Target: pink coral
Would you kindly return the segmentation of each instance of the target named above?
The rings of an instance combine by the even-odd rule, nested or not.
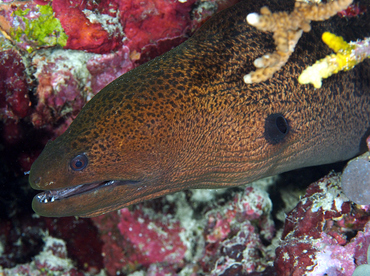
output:
[[[187,248],[180,238],[181,233],[183,230],[180,225],[179,221],[173,221],[165,216],[163,218],[153,220],[149,216],[144,214],[140,209],[132,213],[126,208],[120,210],[121,219],[118,225],[118,228],[123,236],[128,239],[136,252],[135,256],[132,256],[132,261],[139,263],[146,266],[152,263],[160,262],[164,262],[168,264],[176,264],[180,265]]]
[[[94,95],[98,92],[108,84],[123,74],[129,71],[134,67],[133,63],[130,58],[130,51],[128,47],[124,46],[116,52],[107,54],[100,55],[96,55],[90,58],[87,62],[86,66],[89,71],[91,75],[91,88]]]
[[[82,88],[85,82],[86,77],[83,72],[83,68],[77,71],[75,62],[78,57],[70,55],[65,57],[65,52],[61,51],[55,51],[52,55],[48,56],[42,55],[36,55],[33,60],[33,63],[37,69],[35,76],[38,78],[39,84],[36,91],[38,99],[38,103],[34,112],[32,115],[32,122],[37,128],[48,124],[55,124],[64,116],[68,114],[76,116],[86,102],[87,94]]]
[[[149,267],[150,264],[157,263],[163,263],[168,266],[179,267],[183,267],[183,260],[187,247],[180,239],[180,235],[183,230],[178,221],[170,216],[157,216],[153,212],[151,215],[145,214],[140,208],[130,212],[126,207],[117,214],[111,214],[99,217],[93,219],[103,236],[104,245],[103,249],[105,257],[105,263],[110,275],[115,275],[117,271],[129,271],[140,266]]]

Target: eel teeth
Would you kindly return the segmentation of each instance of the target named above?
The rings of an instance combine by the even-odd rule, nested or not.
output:
[[[37,198],[40,203],[51,203],[57,200],[66,198],[93,190],[108,186],[115,186],[120,185],[135,184],[140,181],[124,180],[111,180],[109,181],[99,182],[79,185],[74,187],[62,188],[64,189],[49,190],[41,193],[37,195]]]
[[[90,184],[84,184],[73,187],[55,190],[49,190],[44,192],[37,195],[38,201],[41,203],[50,203],[60,199],[67,198],[71,196],[79,194],[95,189],[95,188],[110,185],[114,183],[116,181],[105,181],[107,182],[102,182]]]

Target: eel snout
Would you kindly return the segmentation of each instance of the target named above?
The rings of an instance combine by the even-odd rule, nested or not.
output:
[[[113,188],[119,185],[134,184],[139,181],[121,180],[111,180],[109,181],[97,182],[93,183],[83,184],[77,186],[60,189],[53,190],[49,190],[41,193],[35,196],[40,203],[46,204],[52,202],[56,200],[62,200],[69,197],[81,195],[81,194],[91,192],[95,192],[100,189],[107,187]]]
[[[129,206],[133,204],[169,193],[163,186],[151,185],[146,181],[128,180],[108,180],[106,181],[89,183],[61,189],[46,190],[38,194],[33,198],[32,207],[36,213],[42,216],[51,217],[74,216],[89,217],[99,215],[114,210]]]

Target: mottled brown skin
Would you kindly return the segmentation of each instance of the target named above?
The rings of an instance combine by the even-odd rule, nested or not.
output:
[[[275,0],[264,1],[247,0],[215,16],[200,29],[192,38],[173,50],[131,71],[109,84],[87,104],[66,132],[48,145],[32,167],[30,175],[31,186],[36,189],[51,190],[99,181],[114,180],[130,180],[134,183],[99,189],[46,204],[34,199],[33,208],[39,214],[45,216],[94,216],[124,207],[132,204],[189,188],[210,188],[241,185],[257,179],[302,167],[333,162],[350,158],[358,153],[370,126],[370,66],[369,59],[348,72],[342,72],[324,80],[322,89],[315,89],[310,85],[299,85],[297,78],[303,69],[331,52],[321,40],[322,31],[329,31],[342,36],[348,41],[370,35],[370,13],[349,20],[336,17],[326,22],[313,23],[311,32],[303,35],[288,63],[267,82],[249,85],[242,82],[243,75],[254,70],[253,61],[262,54],[273,51],[274,47],[271,34],[263,33],[248,25],[244,19],[249,12],[258,12],[263,5],[268,5],[271,10],[291,10],[295,1]],[[289,125],[289,131],[282,141],[273,144],[265,132],[265,121],[268,116],[275,113],[283,114]],[[81,171],[73,171],[70,166],[70,160],[80,153],[85,153],[89,160],[87,167]]]

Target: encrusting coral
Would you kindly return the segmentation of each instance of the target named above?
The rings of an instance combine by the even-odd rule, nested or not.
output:
[[[316,3],[312,0],[308,2],[304,2],[296,0],[294,9],[291,13],[285,12],[278,12],[272,13],[268,7],[262,7],[260,11],[261,15],[254,13],[248,14],[247,18],[247,22],[251,25],[264,32],[269,31],[274,33],[273,37],[276,47],[276,51],[272,53],[268,53],[254,61],[254,64],[257,69],[244,76],[244,82],[248,84],[261,82],[267,80],[287,62],[303,32],[309,32],[311,28],[310,21],[322,21],[328,19],[349,6],[353,0],[336,0],[326,3]]]
[[[357,267],[352,275],[352,276],[356,276],[369,275],[370,273],[370,247],[369,245],[367,252],[367,264],[364,264],[360,265]]]
[[[329,55],[318,61],[313,65],[305,69],[298,78],[299,83],[303,84],[312,83],[315,88],[320,88],[322,84],[322,79],[330,77],[331,75],[343,70],[346,71],[350,70],[356,65],[365,59],[370,57],[370,38],[366,38],[362,40],[347,43],[342,37],[326,32],[322,35],[322,39],[336,54]]]

